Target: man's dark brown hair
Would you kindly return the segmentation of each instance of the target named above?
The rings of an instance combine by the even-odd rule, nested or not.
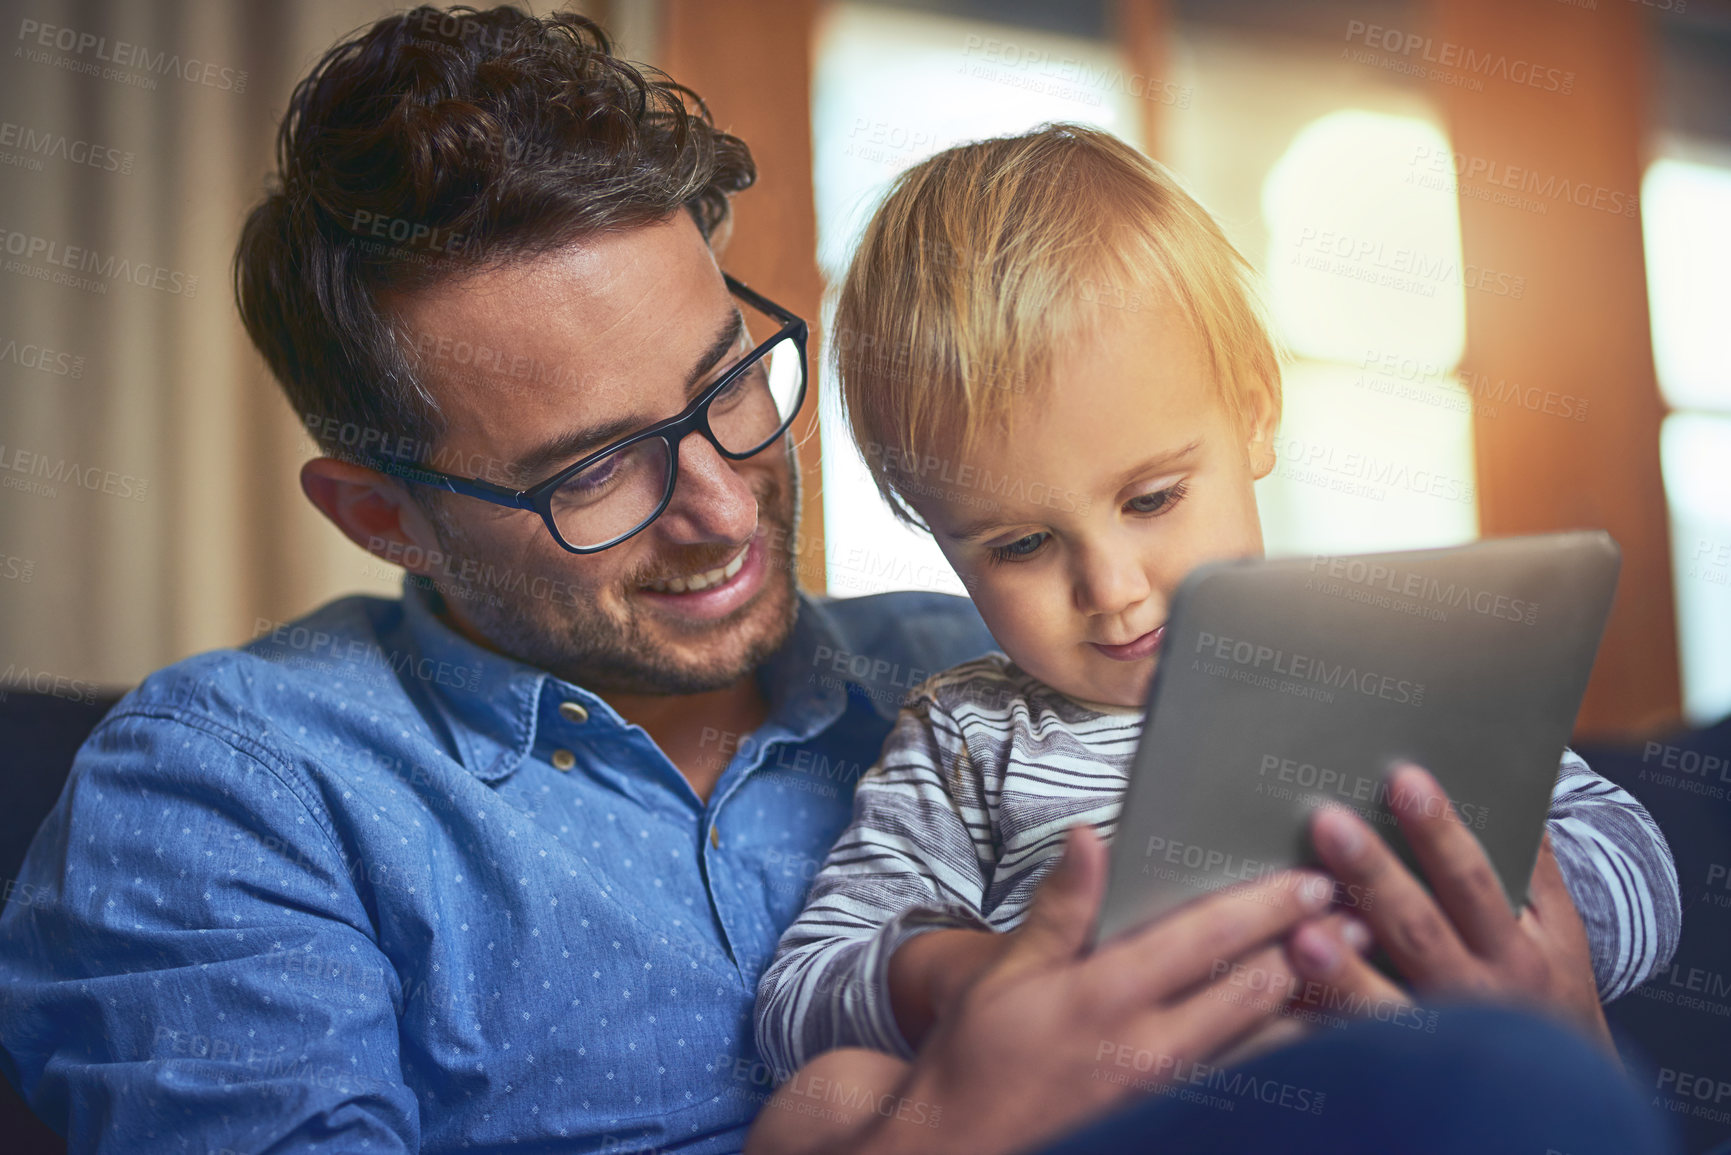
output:
[[[328,452],[345,453],[387,445],[431,446],[443,431],[437,407],[420,383],[381,297],[482,268],[556,249],[598,233],[650,223],[685,208],[707,239],[728,214],[729,197],[754,181],[755,168],[744,142],[716,129],[700,97],[654,70],[616,59],[607,36],[594,22],[572,13],[536,18],[511,7],[439,9],[425,6],[379,22],[331,48],[297,87],[279,130],[277,179],[243,226],[234,264],[236,298],[245,327],[302,418]]]

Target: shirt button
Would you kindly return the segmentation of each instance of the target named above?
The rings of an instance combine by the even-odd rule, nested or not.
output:
[[[579,724],[586,722],[589,716],[588,710],[579,702],[572,700],[561,703],[558,709],[561,716],[566,720],[572,723]]]
[[[569,771],[574,767],[576,759],[574,755],[570,750],[561,748],[554,751],[551,757],[552,765],[561,772]]]
[[[717,826],[712,826],[710,832],[710,842],[713,847],[719,849],[720,844],[719,835],[719,830]]]

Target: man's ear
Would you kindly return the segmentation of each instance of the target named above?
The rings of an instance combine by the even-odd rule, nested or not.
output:
[[[369,468],[330,457],[317,457],[304,464],[299,475],[306,498],[351,540],[375,556],[399,565],[409,546],[419,547],[417,553],[407,555],[420,558],[438,550],[440,540],[426,512],[409,497],[404,484]],[[414,572],[424,567],[425,562],[420,566],[404,566]]]
[[[1261,480],[1273,470],[1276,464],[1275,439],[1279,424],[1281,408],[1281,383],[1277,374],[1273,379],[1254,382],[1249,392],[1246,416],[1247,454],[1254,480]]]

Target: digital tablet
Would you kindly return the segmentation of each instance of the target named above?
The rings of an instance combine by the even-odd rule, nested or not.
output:
[[[1313,861],[1308,817],[1327,802],[1349,805],[1383,834],[1411,868],[1414,861],[1388,806],[1387,770],[1406,759],[1429,769],[1449,796],[1451,811],[1482,843],[1513,908],[1524,903],[1561,757],[1582,699],[1614,596],[1621,551],[1607,533],[1576,532],[1493,540],[1447,549],[1209,564],[1189,575],[1175,595],[1149,696],[1148,715],[1111,848],[1109,883],[1094,941],[1103,941],[1208,892]]]

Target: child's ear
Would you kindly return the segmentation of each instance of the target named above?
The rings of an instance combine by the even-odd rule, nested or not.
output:
[[[1258,381],[1248,390],[1246,419],[1247,455],[1254,480],[1261,480],[1271,472],[1276,464],[1275,437],[1279,422],[1281,404],[1280,383],[1278,379],[1271,381]]]

